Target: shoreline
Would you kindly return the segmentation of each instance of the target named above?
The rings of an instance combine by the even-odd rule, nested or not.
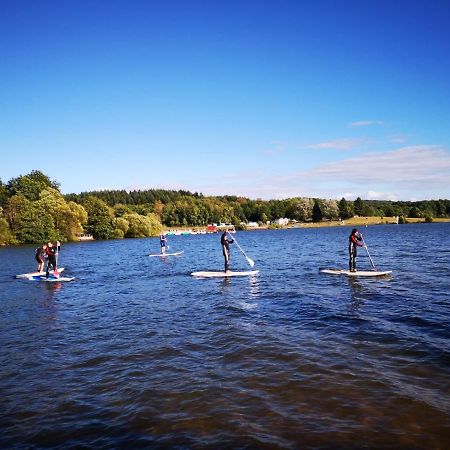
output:
[[[280,225],[261,225],[257,227],[248,227],[244,230],[237,229],[237,231],[255,231],[271,229],[272,230],[283,230],[305,228],[339,227],[343,226],[354,227],[363,227],[389,224],[390,225],[397,225],[396,217],[386,217],[372,216],[370,217],[356,217],[346,220],[341,221],[337,220],[316,222],[299,222],[282,226]],[[168,233],[178,231],[182,234],[216,234],[221,232],[219,231],[211,231],[204,233],[200,233],[201,230],[205,230],[205,227],[199,226],[187,226],[183,227],[169,227],[165,228],[165,232]],[[426,223],[424,218],[407,218],[406,224]],[[450,222],[450,217],[448,218],[441,218],[433,219],[433,223],[445,223]],[[190,230],[194,233],[189,233]]]

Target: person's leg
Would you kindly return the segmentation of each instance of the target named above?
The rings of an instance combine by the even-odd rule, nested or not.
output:
[[[349,270],[352,271],[356,271],[356,250],[354,246],[350,246],[349,249]]]
[[[48,258],[46,274],[46,278],[50,277],[49,276],[50,268],[50,266],[55,273],[56,271],[56,261],[54,256],[49,256]]]
[[[356,263],[357,251],[355,246],[354,249],[352,253],[352,270],[355,271],[356,271]]]
[[[223,248],[224,264],[225,272],[228,272],[229,270],[229,255],[226,249],[227,248]]]

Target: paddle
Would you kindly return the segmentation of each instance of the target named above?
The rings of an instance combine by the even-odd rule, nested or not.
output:
[[[237,238],[232,237],[228,231],[227,232],[227,233],[230,237],[236,244],[247,260],[250,266],[252,267],[256,264],[255,263],[252,259],[248,257],[241,247],[239,245],[236,239]]]
[[[376,271],[377,270],[373,261],[370,254],[367,246],[361,233],[361,238],[364,246],[366,250],[370,261],[374,271]]]
[[[54,269],[54,274],[55,276],[59,276],[58,266],[58,262],[59,246],[60,242],[58,240],[56,243],[55,261],[56,267]]]

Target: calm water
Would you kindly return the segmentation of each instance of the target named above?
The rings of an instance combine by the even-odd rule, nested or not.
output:
[[[59,261],[76,280],[72,283],[43,283],[12,279],[12,275],[35,270],[33,247],[0,248],[2,267],[0,273],[0,448],[240,448],[244,449],[309,448],[450,448],[450,292],[450,224],[372,226],[363,230],[372,257],[380,269],[393,270],[392,279],[355,279],[318,273],[321,267],[347,267],[346,245],[349,228],[308,229],[243,232],[236,235],[241,246],[255,262],[260,274],[254,278],[193,279],[190,271],[223,269],[219,235],[169,237],[170,250],[184,250],[183,256],[165,260],[146,256],[159,250],[159,239],[146,239],[70,244],[63,246]],[[232,270],[248,269],[247,262],[236,247],[232,246]],[[357,267],[370,268],[368,259],[361,250]]]

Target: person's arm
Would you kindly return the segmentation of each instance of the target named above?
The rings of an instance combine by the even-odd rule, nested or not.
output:
[[[363,244],[359,242],[360,240],[361,242],[362,238],[358,236],[352,235],[351,236],[351,242],[358,246],[363,246]]]

